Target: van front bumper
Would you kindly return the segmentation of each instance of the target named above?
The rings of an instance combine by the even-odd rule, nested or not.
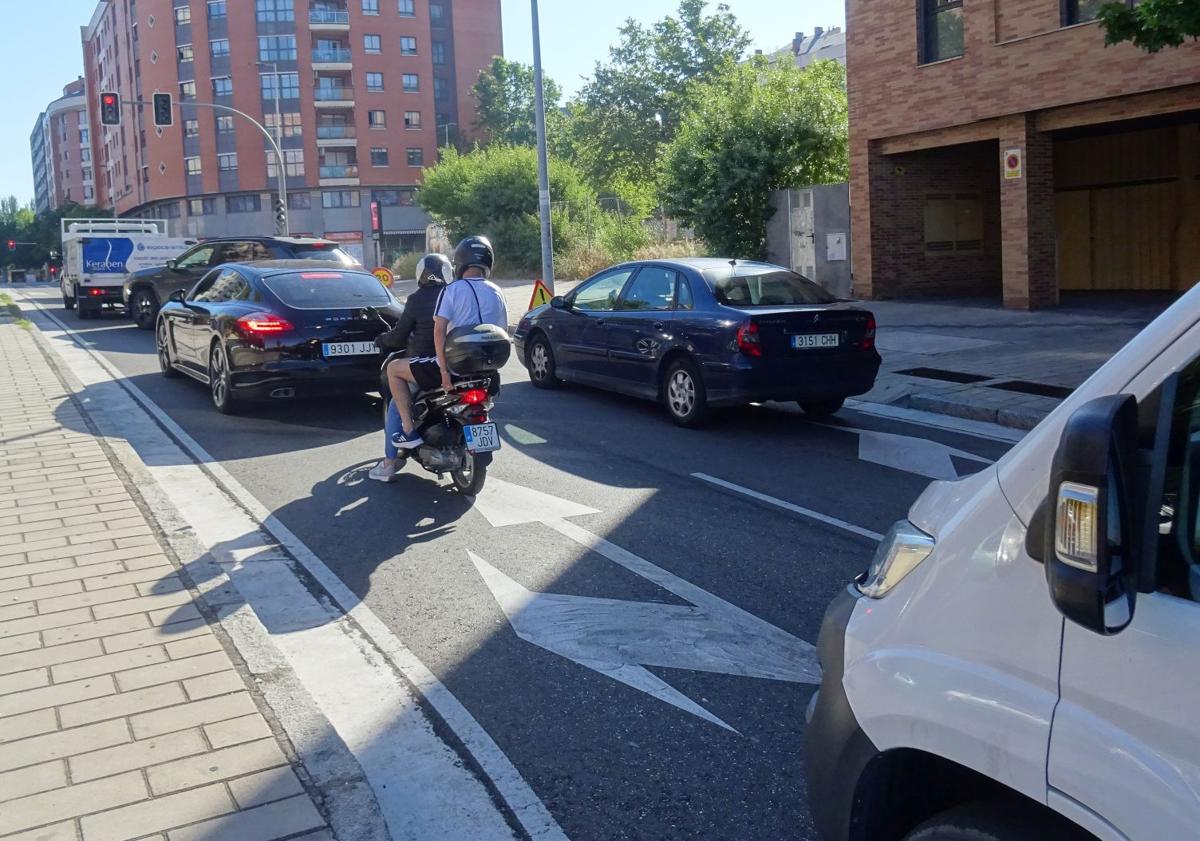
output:
[[[862,597],[853,583],[832,601],[825,613],[818,641],[817,651],[822,671],[822,683],[806,711],[806,768],[808,784],[808,801],[816,829],[823,841],[850,841],[859,837],[853,824],[860,798],[859,783],[867,766],[879,755],[879,751],[858,725],[843,686],[846,631],[855,606]]]

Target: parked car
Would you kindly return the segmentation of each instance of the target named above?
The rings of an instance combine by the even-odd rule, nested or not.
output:
[[[1194,708],[1200,693],[1200,333],[1200,287],[1193,288],[1102,367],[992,468],[956,482],[934,482],[881,542],[866,572],[834,599],[825,616],[817,645],[824,678],[807,714],[807,800],[822,841],[1097,841],[1196,839],[1200,825],[1200,724]]]
[[[131,272],[123,287],[123,297],[127,310],[140,328],[150,330],[154,325],[159,307],[176,291],[189,289],[212,268],[228,263],[241,263],[258,260],[283,259],[319,260],[343,268],[362,269],[361,265],[335,242],[329,240],[298,237],[232,237],[205,240],[164,265]]]
[[[768,400],[797,401],[808,415],[822,417],[838,411],[847,397],[871,390],[881,362],[875,347],[875,320],[871,312],[836,298],[810,280],[778,266],[755,262],[707,258],[632,262],[609,268],[522,318],[514,335],[516,349],[537,388],[555,388],[563,379],[663,402],[675,422],[686,427],[701,424],[711,408]]]
[[[156,316],[156,347],[161,373],[168,378],[184,374],[208,385],[217,411],[230,414],[243,401],[258,399],[288,399],[296,396],[378,390],[380,357],[373,339],[387,328],[379,318],[365,311],[370,306],[394,323],[403,311],[391,293],[371,274],[334,265],[327,267],[308,261],[265,261],[251,264],[229,264],[210,270],[189,292],[174,291]]]

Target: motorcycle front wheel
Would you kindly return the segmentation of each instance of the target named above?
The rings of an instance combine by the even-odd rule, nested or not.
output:
[[[475,496],[480,492],[485,482],[487,467],[485,461],[469,451],[465,451],[463,459],[459,467],[454,470],[450,474],[454,485],[459,492],[467,496]]]

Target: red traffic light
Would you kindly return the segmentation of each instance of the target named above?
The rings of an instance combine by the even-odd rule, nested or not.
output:
[[[7,246],[9,251],[16,251],[16,241],[13,239],[9,239],[7,242]]]
[[[120,125],[120,97],[118,93],[114,92],[100,92],[100,112],[101,124],[112,126]]]

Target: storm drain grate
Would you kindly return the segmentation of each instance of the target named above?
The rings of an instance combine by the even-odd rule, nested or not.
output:
[[[1065,399],[1072,394],[1073,389],[1065,387],[1046,384],[1015,380],[991,384],[986,387],[1018,393],[1057,399]]]
[[[963,384],[969,384],[982,382],[991,378],[989,377],[961,372],[929,368],[919,367],[915,368],[897,371],[896,373],[909,376]]]

